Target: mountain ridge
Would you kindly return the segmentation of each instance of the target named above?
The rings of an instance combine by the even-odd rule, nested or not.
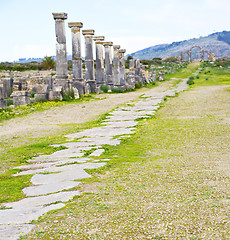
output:
[[[214,53],[215,57],[221,57],[230,56],[230,31],[224,31],[220,32],[216,32],[211,34],[210,35],[198,38],[192,38],[192,39],[175,42],[173,42],[170,44],[160,44],[143,49],[130,54],[128,54],[134,57],[134,58],[145,59],[150,59],[159,57],[160,58],[165,58],[173,56],[177,56],[176,57],[180,56],[181,51],[185,51],[191,48],[192,46],[197,45],[201,46],[202,49],[207,50]],[[194,55],[198,55],[198,51],[194,51]]]

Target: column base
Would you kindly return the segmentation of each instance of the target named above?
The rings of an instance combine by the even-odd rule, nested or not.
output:
[[[106,85],[114,86],[112,85],[114,85],[113,80],[113,76],[111,75],[107,75],[106,78]]]
[[[56,87],[57,87],[61,86],[63,89],[63,91],[65,91],[69,88],[68,83],[68,76],[56,76],[54,83],[53,81],[53,86]]]
[[[86,83],[88,83],[90,86],[90,91],[91,93],[95,93],[96,91],[96,81],[94,80],[87,80]]]
[[[73,79],[72,83],[72,87],[75,88],[77,88],[79,93],[79,95],[81,95],[85,94],[84,87],[85,89],[85,84],[86,84],[84,80],[82,79]]]

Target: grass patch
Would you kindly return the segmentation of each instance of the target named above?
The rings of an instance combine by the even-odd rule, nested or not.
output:
[[[32,175],[19,176],[15,177],[16,176],[11,176],[9,172],[8,173],[0,176],[0,203],[7,202],[11,202],[16,201],[25,197],[26,196],[22,193],[21,189],[30,185],[30,180],[32,176]]]
[[[204,70],[199,74],[199,78],[196,78],[194,82],[195,82],[195,85],[193,86],[204,86],[223,85],[229,85],[230,83],[229,69],[221,69],[217,67],[213,66],[208,66],[210,67],[204,67]]]

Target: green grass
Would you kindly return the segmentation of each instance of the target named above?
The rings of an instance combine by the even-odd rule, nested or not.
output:
[[[21,189],[30,185],[30,180],[32,176],[31,175],[19,176],[16,177],[12,176],[8,173],[9,174],[1,175],[0,178],[0,203],[5,202],[11,202],[16,201],[20,199],[25,197],[26,196],[22,193]]]
[[[230,84],[230,80],[229,69],[220,69],[216,67],[205,67],[203,71],[199,74],[199,79],[195,79],[194,81],[195,83],[194,87],[198,86],[202,86],[219,85],[225,85]]]
[[[82,196],[78,196],[62,210],[52,212],[42,218],[33,233],[29,235],[29,239],[110,239],[178,239],[182,238],[191,239],[229,239],[229,212],[227,195],[229,178],[226,172],[218,171],[215,162],[219,160],[228,162],[229,150],[229,125],[223,124],[213,110],[217,108],[208,103],[209,98],[203,103],[196,101],[185,101],[179,98],[171,98],[157,114],[155,119],[143,120],[132,137],[123,140],[119,146],[104,146],[105,152],[100,158],[111,159],[106,166],[95,170],[86,170],[95,177],[83,180],[80,187],[80,191],[86,191]],[[198,103],[202,111],[201,116],[189,118]],[[221,101],[221,97],[216,97],[215,102]],[[219,108],[225,111],[225,107],[220,104]],[[181,114],[189,117],[187,118],[180,118]],[[208,106],[211,112],[206,112]],[[43,235],[39,232],[42,227]]]

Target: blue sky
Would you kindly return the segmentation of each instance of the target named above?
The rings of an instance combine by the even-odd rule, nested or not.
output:
[[[67,51],[71,54],[71,35],[70,30],[67,26],[67,22],[78,21],[83,22],[83,29],[95,29],[95,35],[104,35],[107,41],[112,41],[116,44],[120,44],[122,48],[127,49],[127,53],[131,53],[153,45],[173,42],[206,35],[210,34],[216,31],[230,30],[230,0],[147,0],[143,1],[137,0],[51,0],[40,0],[36,1],[28,0],[0,0],[0,30],[1,34],[0,41],[0,61],[13,61],[19,58],[40,57],[55,55],[55,27],[52,12],[64,12],[68,13],[68,18],[66,21]],[[83,38],[81,43],[85,44]]]

